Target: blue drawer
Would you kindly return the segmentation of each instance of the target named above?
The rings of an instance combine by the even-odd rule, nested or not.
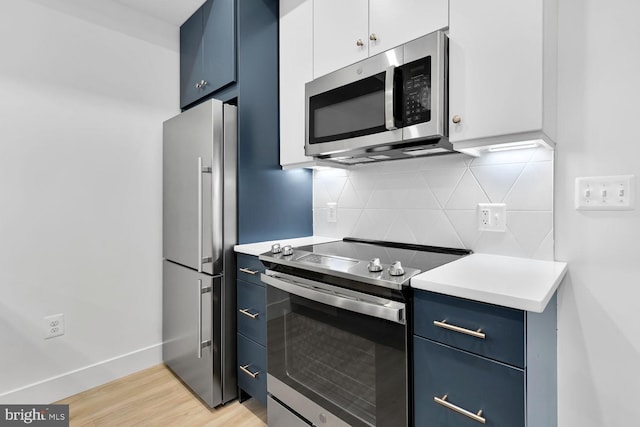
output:
[[[238,332],[262,345],[266,345],[266,292],[265,287],[243,281],[244,280],[237,280],[237,324]]]
[[[265,406],[267,402],[267,389],[266,379],[267,375],[266,352],[265,347],[258,344],[240,334],[237,335],[238,385],[239,387]]]
[[[265,268],[261,261],[255,256],[243,254],[237,254],[237,278],[242,280],[262,286],[264,286],[260,279],[260,275],[265,271]]]
[[[425,291],[415,291],[414,296],[414,334],[461,349],[522,368],[525,366],[525,327],[523,311],[468,300]],[[467,335],[479,331],[485,337]]]
[[[415,426],[452,427],[476,427],[483,424],[455,410],[460,408],[476,415],[482,409],[481,417],[485,418],[487,426],[498,427],[525,427],[525,374],[523,370],[512,367],[435,342],[414,336],[414,398]],[[435,398],[445,400],[438,403]],[[455,409],[444,405],[455,405]]]

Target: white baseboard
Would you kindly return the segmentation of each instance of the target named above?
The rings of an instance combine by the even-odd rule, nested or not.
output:
[[[53,377],[4,393],[0,395],[0,404],[48,404],[111,381],[158,364],[162,362],[162,344],[158,343],[144,348]]]

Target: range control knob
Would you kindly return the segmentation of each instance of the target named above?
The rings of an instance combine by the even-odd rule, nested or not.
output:
[[[402,266],[400,261],[395,261],[389,268],[389,272],[390,276],[401,276],[405,274],[405,272]]]
[[[372,258],[368,264],[368,270],[371,272],[378,272],[382,271],[382,266],[379,258]]]
[[[271,245],[271,253],[273,254],[277,254],[281,252],[281,247],[279,243],[278,243]]]
[[[284,256],[288,256],[293,254],[293,249],[291,245],[287,245],[283,247],[282,248],[282,253]]]

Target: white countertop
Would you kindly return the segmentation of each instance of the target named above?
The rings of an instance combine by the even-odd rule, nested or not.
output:
[[[411,279],[411,286],[415,288],[523,310],[542,313],[558,287],[567,270],[567,263],[475,253],[416,276]]]
[[[279,243],[281,246],[290,245],[294,247],[328,242],[340,240],[340,238],[336,238],[317,236],[308,236],[306,237],[302,237],[289,239],[285,239],[253,243],[236,245],[234,247],[235,252],[250,255],[257,256],[270,250],[272,244]]]

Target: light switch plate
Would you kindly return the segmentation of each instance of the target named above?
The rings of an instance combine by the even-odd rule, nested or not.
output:
[[[635,175],[619,175],[617,176],[579,177],[575,179],[575,208],[578,210],[631,210],[635,209]]]
[[[337,221],[337,204],[334,202],[328,202],[327,205],[327,222],[330,223],[336,223]]]

